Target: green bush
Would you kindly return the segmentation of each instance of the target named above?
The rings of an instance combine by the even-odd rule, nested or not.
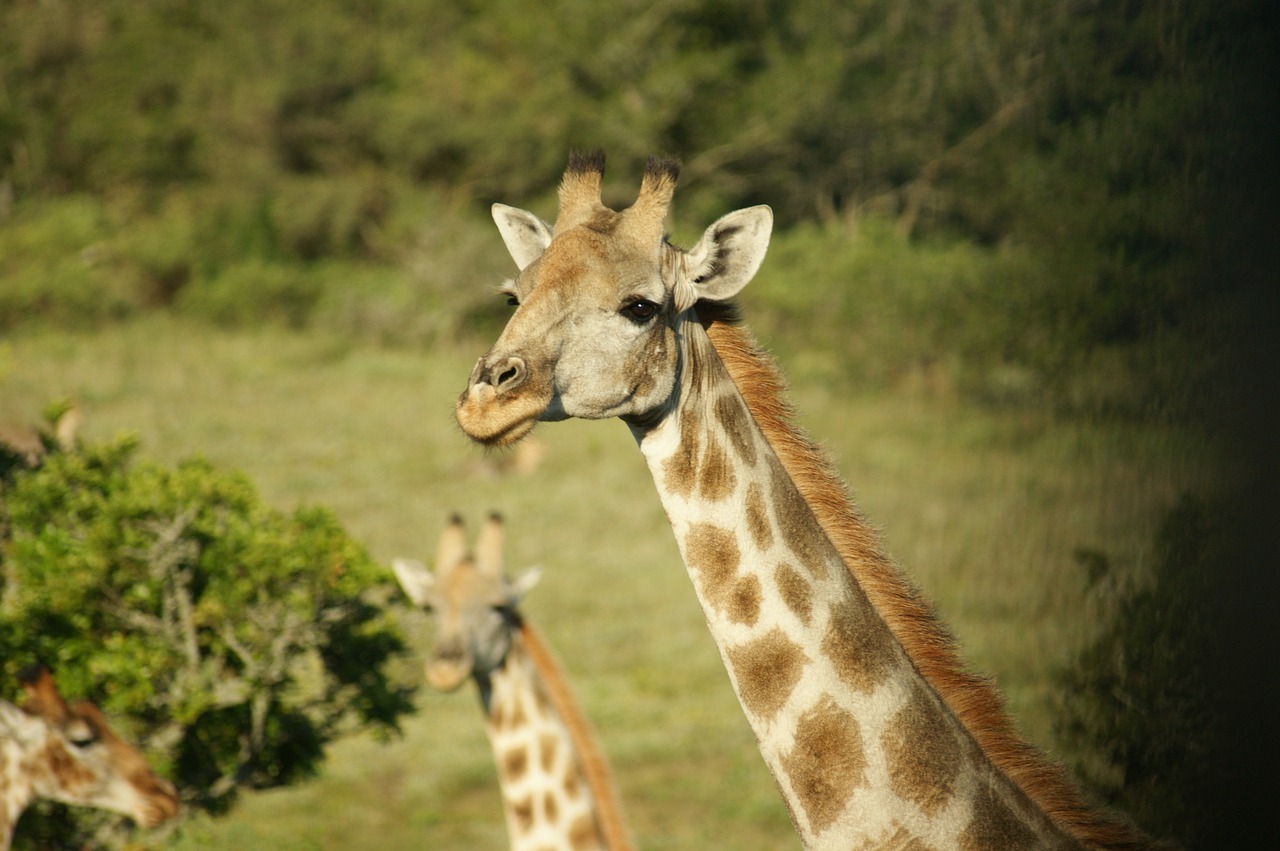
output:
[[[9,330],[21,324],[41,321],[74,328],[129,315],[144,306],[129,277],[121,275],[110,245],[114,230],[104,203],[84,194],[61,198],[31,210],[0,228],[0,330]]]
[[[980,400],[1035,400],[1067,412],[1176,419],[1220,385],[1231,316],[1250,270],[1229,222],[1263,221],[1269,198],[1251,191],[1267,161],[1268,94],[1251,66],[1268,60],[1277,17],[1264,2],[988,3],[960,0],[911,7],[874,0],[736,4],[713,0],[613,5],[557,0],[533,18],[508,0],[474,6],[443,0],[343,3],[12,0],[0,14],[0,222],[64,234],[35,253],[0,250],[0,329],[38,318],[61,324],[96,322],[175,302],[224,322],[312,322],[318,305],[333,306],[379,339],[430,340],[491,321],[472,289],[489,271],[451,241],[497,200],[549,214],[569,149],[600,146],[610,155],[605,202],[629,204],[645,155],[668,150],[686,159],[672,226],[698,228],[733,207],[768,202],[777,212],[778,231],[889,220],[906,249],[880,257],[901,266],[859,269],[909,291],[870,335]],[[369,305],[356,293],[318,292],[311,278],[320,263],[381,266]],[[103,235],[71,238],[82,214],[64,200],[92,196]],[[384,322],[390,281],[398,307],[431,312],[401,334]],[[839,268],[864,262],[835,243],[837,254],[800,259],[798,276],[827,261]],[[869,316],[854,296],[840,296],[852,323]],[[834,356],[862,358],[857,339],[848,334]],[[829,251],[834,243],[802,233],[798,240]],[[485,256],[504,257],[487,230]],[[941,296],[918,290],[938,282]]]
[[[11,468],[3,485],[0,551],[0,634],[6,651],[0,659],[0,688],[11,698],[17,670],[38,658],[54,669],[65,694],[92,698],[145,749],[155,767],[174,782],[187,804],[220,812],[233,801],[236,789],[293,783],[316,770],[327,742],[342,728],[368,725],[389,733],[409,708],[408,693],[389,679],[385,666],[403,650],[400,637],[381,605],[391,591],[385,576],[326,509],[305,507],[288,514],[264,506],[247,478],[195,458],[170,467],[136,458],[135,441],[124,438],[50,452],[35,469]]]
[[[305,270],[288,264],[250,260],[229,267],[214,277],[195,281],[183,289],[176,302],[178,309],[222,325],[234,327],[250,327],[269,321],[276,321],[294,327],[304,326],[320,296],[319,284]]]
[[[1151,575],[1135,583],[1120,584],[1103,553],[1080,553],[1095,593],[1110,611],[1110,624],[1061,677],[1060,737],[1079,754],[1078,772],[1110,802],[1159,835],[1172,837],[1190,847],[1214,847],[1214,837],[1222,835],[1220,790],[1227,786],[1224,762],[1226,694],[1231,693],[1220,654],[1226,621],[1222,611],[1227,564],[1222,515],[1206,503],[1187,497],[1165,515],[1155,541]]]

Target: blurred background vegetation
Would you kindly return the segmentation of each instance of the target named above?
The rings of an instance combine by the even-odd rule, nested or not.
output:
[[[947,463],[997,444],[1021,447],[1044,470],[1063,457],[1085,459],[1100,428],[1113,437],[1105,456],[1150,470],[1194,459],[1230,473],[1241,448],[1268,443],[1270,361],[1272,224],[1276,93],[1270,73],[1277,12],[1264,0],[1039,3],[1028,0],[756,0],[477,2],[470,0],[224,0],[9,0],[0,6],[0,342],[0,420],[28,416],[60,391],[99,402],[98,423],[129,411],[161,455],[191,444],[165,435],[185,427],[229,463],[251,467],[272,497],[291,502],[320,495],[386,559],[403,536],[362,515],[350,490],[270,483],[284,434],[225,448],[227,423],[184,422],[120,400],[131,390],[204,411],[197,388],[178,395],[163,370],[146,379],[92,372],[161,356],[198,375],[197,353],[229,359],[231,372],[208,378],[234,398],[235,377],[306,368],[343,388],[350,359],[377,365],[341,416],[400,412],[395,403],[369,409],[375,379],[400,377],[400,354],[452,367],[474,355],[507,315],[492,286],[511,269],[486,213],[495,200],[554,216],[554,190],[571,147],[603,147],[610,157],[606,202],[628,204],[646,155],[672,151],[686,162],[671,225],[676,242],[690,243],[713,217],[745,204],[770,203],[779,220],[768,261],[745,297],[750,324],[777,354],[814,411],[845,395],[903,413],[928,404],[956,434],[931,444]],[[1214,497],[1187,503],[1178,491],[1213,476],[1170,476],[1159,495],[1134,499],[1145,546],[1076,541],[1075,565],[1091,586],[1069,602],[1105,623],[1142,622],[1140,629],[1075,634],[1062,654],[1083,653],[1060,687],[1081,697],[1039,728],[1083,769],[1100,793],[1141,813],[1152,828],[1186,837],[1222,836],[1225,808],[1193,813],[1165,803],[1153,814],[1133,799],[1177,801],[1179,789],[1223,788],[1212,770],[1153,794],[1152,767],[1197,759],[1184,752],[1116,745],[1160,705],[1159,679],[1222,661],[1202,642],[1177,642],[1168,665],[1115,665],[1164,631],[1134,612],[1173,612],[1205,590],[1186,575],[1223,565],[1228,546],[1178,558],[1176,518],[1230,517],[1244,531],[1252,518]],[[1005,673],[959,615],[957,629],[986,665]],[[305,403],[286,393],[277,408],[241,410],[283,420]],[[1203,747],[1175,724],[1159,746]],[[956,487],[957,501],[973,503],[981,474]],[[951,585],[921,580],[947,612]],[[74,352],[100,346],[100,365]],[[1140,666],[1147,681],[1122,681]]]
[[[773,205],[781,231],[765,281],[774,324],[802,319],[856,387],[919,373],[980,398],[1046,401],[1065,410],[1156,417],[1180,414],[1212,388],[1228,313],[1240,303],[1231,233],[1215,226],[1224,217],[1257,217],[1239,204],[1265,106],[1248,63],[1265,53],[1269,9],[1262,3],[1129,2],[1060,4],[950,0],[904,5],[876,1],[552,3],[532,14],[523,3],[389,0],[326,3],[13,0],[0,11],[0,329],[38,320],[65,325],[96,323],[165,307],[231,325],[271,320],[379,340],[424,343],[474,327],[495,308],[476,285],[507,271],[493,251],[484,208],[496,198],[545,211],[570,147],[602,146],[614,161],[612,203],[625,203],[646,154],[670,150],[687,161],[673,231],[688,242],[712,216],[753,202]]]

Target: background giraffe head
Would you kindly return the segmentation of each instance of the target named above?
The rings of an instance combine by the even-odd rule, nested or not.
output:
[[[434,572],[419,561],[396,558],[392,565],[398,580],[411,602],[431,612],[435,628],[435,644],[425,669],[430,686],[442,691],[454,691],[469,676],[476,677],[483,691],[488,675],[502,664],[511,645],[512,631],[519,625],[518,602],[540,579],[540,569],[530,568],[514,581],[507,577],[503,568],[503,528],[501,516],[491,513],[480,532],[474,554],[468,551],[462,519],[455,515],[448,522],[438,543]]]
[[[494,204],[494,218],[520,273],[504,290],[516,310],[498,341],[477,363],[455,410],[460,425],[472,439],[495,446],[520,440],[539,420],[621,418],[642,423],[657,418],[670,406],[680,369],[679,325],[699,298],[720,301],[734,297],[753,278],[766,252],[772,225],[772,211],[763,205],[729,213],[710,226],[693,250],[681,250],[664,240],[664,223],[680,169],[675,159],[649,159],[636,202],[621,213],[609,210],[599,200],[605,159],[601,153],[572,155],[560,189],[560,209],[553,227],[528,211]]]
[[[26,696],[21,708],[0,700],[0,737],[17,746],[6,750],[6,755],[17,760],[17,766],[6,766],[2,776],[9,787],[2,790],[6,797],[19,794],[24,780],[29,797],[42,797],[69,804],[91,806],[120,813],[149,828],[177,814],[179,802],[171,784],[154,774],[141,754],[113,733],[96,706],[86,701],[68,705],[58,691],[52,675],[44,666],[25,671],[22,678]]]

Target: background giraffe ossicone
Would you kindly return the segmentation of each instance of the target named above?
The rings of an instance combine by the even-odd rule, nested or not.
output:
[[[450,692],[470,678],[477,686],[496,765],[512,851],[621,851],[633,847],[619,810],[606,762],[552,652],[519,611],[519,602],[540,578],[540,570],[532,567],[512,581],[503,568],[503,525],[501,517],[492,513],[481,528],[474,553],[468,550],[462,519],[455,515],[448,522],[438,542],[434,572],[416,560],[394,559],[394,573],[411,602],[430,611],[435,629],[434,645],[426,665],[426,678],[433,688]]]
[[[1122,818],[1089,807],[1062,771],[1019,737],[992,685],[966,670],[946,629],[886,554],[829,463],[793,424],[780,373],[739,325],[733,299],[757,272],[768,248],[773,213],[762,205],[732,212],[713,223],[694,247],[683,251],[664,239],[665,219],[680,169],[674,158],[649,159],[635,204],[618,213],[601,204],[604,155],[574,153],[564,176],[554,225],[526,211],[495,204],[493,216],[520,273],[503,290],[517,308],[494,346],[478,360],[456,407],[456,419],[469,437],[491,446],[520,440],[540,421],[618,417],[627,422],[645,457],[731,682],[806,848],[997,848],[1146,847],[1150,842]]]
[[[65,703],[49,670],[41,665],[24,672],[21,679],[26,695],[21,707],[0,699],[0,836],[0,849],[9,848],[19,816],[35,799],[44,798],[68,804],[95,807],[123,814],[144,827],[153,827],[178,814],[179,802],[172,785],[152,772],[142,755],[110,729],[98,708],[89,702]]]

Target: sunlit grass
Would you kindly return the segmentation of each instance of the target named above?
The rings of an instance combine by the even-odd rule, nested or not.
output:
[[[474,524],[491,508],[508,516],[508,569],[540,563],[544,577],[525,609],[556,647],[613,763],[627,817],[642,848],[661,849],[795,847],[796,839],[714,650],[642,458],[621,423],[572,422],[538,429],[547,450],[542,466],[529,475],[495,475],[493,460],[469,444],[452,421],[451,408],[477,350],[401,350],[351,345],[322,335],[271,330],[224,332],[157,316],[94,333],[26,332],[9,337],[0,362],[0,427],[34,420],[48,400],[68,396],[81,406],[89,439],[129,430],[142,438],[142,453],[169,462],[195,453],[248,472],[268,501],[282,508],[322,502],[384,563],[399,555],[429,557],[444,517],[457,510]],[[1094,423],[1063,424],[1038,415],[980,409],[946,396],[897,389],[858,396],[832,392],[816,377],[796,383],[794,400],[810,433],[829,447],[866,513],[883,529],[889,549],[948,619],[975,667],[996,676],[1022,728],[1039,744],[1053,749],[1053,675],[1099,627],[1075,553],[1083,548],[1104,554],[1119,569],[1140,572],[1160,516],[1184,491],[1208,486],[1212,459],[1189,434]],[[335,744],[320,777],[296,788],[249,794],[225,819],[196,818],[167,837],[171,848],[502,848],[506,843],[491,760],[473,692],[439,695],[423,690],[402,737],[385,744],[357,735]],[[429,638],[420,619],[405,622],[419,652]],[[402,675],[420,681],[416,661]]]

